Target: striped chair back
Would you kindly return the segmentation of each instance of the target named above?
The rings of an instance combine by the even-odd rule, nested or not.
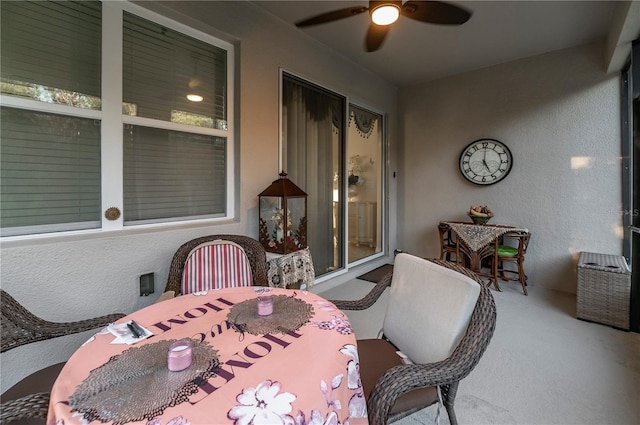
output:
[[[185,263],[182,279],[182,293],[186,294],[195,292],[232,287],[253,286],[253,279],[249,260],[242,247],[234,242],[222,240],[214,240],[199,245],[190,252]]]

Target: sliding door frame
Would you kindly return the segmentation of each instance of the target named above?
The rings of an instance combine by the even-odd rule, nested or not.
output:
[[[339,180],[341,199],[338,215],[339,225],[342,226],[341,238],[338,242],[339,255],[342,261],[338,268],[317,278],[316,282],[320,283],[348,272],[350,268],[378,259],[388,254],[389,250],[389,184],[389,149],[388,142],[389,138],[388,117],[386,113],[370,106],[366,102],[362,102],[330,88],[326,85],[318,82],[313,79],[284,68],[279,68],[279,98],[278,109],[279,113],[278,132],[278,172],[285,167],[283,131],[283,78],[285,74],[344,98],[344,113],[343,122],[348,124],[349,116],[349,106],[352,104],[378,114],[382,118],[381,181],[381,210],[382,216],[380,220],[381,228],[381,251],[350,264],[348,262],[348,232],[347,225],[348,187],[347,170],[348,162],[347,155],[349,142],[348,137],[348,130],[345,125],[345,133],[344,142],[340,149],[340,153],[342,160],[340,167],[341,175]]]

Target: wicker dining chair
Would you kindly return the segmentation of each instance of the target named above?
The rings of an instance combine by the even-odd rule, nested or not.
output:
[[[374,425],[381,425],[393,422],[438,402],[441,397],[452,425],[458,424],[454,409],[454,404],[459,382],[468,375],[476,366],[492,338],[496,321],[496,308],[491,292],[482,282],[481,278],[475,273],[458,264],[436,259],[429,259],[431,263],[453,271],[479,285],[479,293],[463,335],[449,356],[442,360],[420,364],[408,364],[397,354],[398,348],[386,333],[378,340],[358,340],[359,365],[365,398],[367,402],[369,424]],[[391,272],[375,286],[368,295],[356,301],[331,300],[338,308],[349,310],[366,308],[374,303],[387,286],[392,285],[393,277]],[[420,340],[418,346],[427,344]],[[399,265],[397,259],[394,269]]]
[[[186,242],[178,248],[173,257],[171,263],[168,277],[164,292],[174,291],[175,296],[182,295],[182,281],[185,264],[192,250],[202,244],[219,240],[232,242],[241,246],[249,261],[253,282],[253,286],[269,286],[268,279],[268,266],[266,258],[266,251],[259,241],[250,237],[242,235],[230,235],[222,234],[220,235],[210,235],[196,238]]]
[[[495,268],[499,278],[505,281],[519,281],[523,289],[524,295],[528,295],[527,288],[527,276],[524,270],[524,264],[525,256],[529,243],[531,237],[531,233],[527,231],[514,231],[503,235],[502,242],[498,247],[496,260],[497,264]],[[516,270],[506,267],[507,263],[515,264]]]
[[[1,327],[2,337],[0,341],[0,352],[4,352],[26,344],[50,339],[103,327],[125,316],[121,313],[116,313],[79,321],[69,322],[55,322],[47,321],[36,316],[29,311],[4,290],[0,290],[1,318]],[[37,371],[23,379],[0,395],[1,410],[0,415],[0,424],[43,424],[46,420],[49,403],[50,391],[56,378],[66,363],[62,362]]]
[[[441,253],[440,251],[440,260],[444,260],[451,261],[451,256],[456,254],[457,250],[457,246],[453,232],[448,224],[442,222],[438,224],[439,237]]]

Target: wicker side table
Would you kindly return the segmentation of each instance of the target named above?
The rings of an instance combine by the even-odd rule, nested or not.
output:
[[[631,272],[624,258],[620,256],[585,252],[581,252],[578,265],[577,310],[577,318],[608,325],[625,330],[629,330],[630,304]]]

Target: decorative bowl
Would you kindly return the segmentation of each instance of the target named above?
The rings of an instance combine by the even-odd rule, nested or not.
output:
[[[479,216],[473,215],[469,213],[468,215],[471,219],[475,225],[483,225],[487,223],[492,217],[492,216],[483,217]]]

